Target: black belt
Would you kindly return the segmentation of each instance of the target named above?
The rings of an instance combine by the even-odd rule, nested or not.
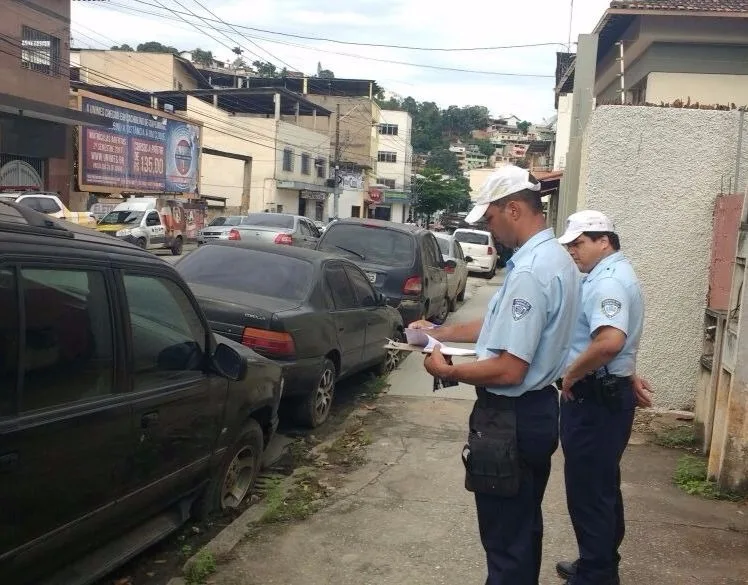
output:
[[[520,400],[533,392],[539,392],[548,389],[558,390],[554,386],[549,385],[537,390],[531,390],[517,397],[501,395],[490,392],[484,386],[476,386],[477,401],[479,406],[499,410],[513,410],[518,400]]]

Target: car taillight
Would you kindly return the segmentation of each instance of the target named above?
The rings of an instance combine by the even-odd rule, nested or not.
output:
[[[237,240],[241,240],[241,238],[239,230],[235,229],[231,229],[228,236],[228,239],[236,241]]]
[[[410,295],[420,295],[422,292],[422,282],[420,276],[412,276],[406,280],[403,286],[403,294]]]
[[[289,357],[294,355],[295,351],[295,345],[292,337],[289,333],[272,331],[247,327],[243,330],[242,339],[242,344],[261,353],[270,354],[277,357]]]
[[[288,234],[277,234],[274,240],[274,244],[288,245],[292,245],[293,241],[292,237]]]
[[[492,247],[490,246],[489,245],[487,252],[487,253],[489,256],[493,255],[494,251]]]
[[[447,265],[445,268],[447,273],[449,274],[453,274],[455,272],[455,268],[452,266],[451,265]]]

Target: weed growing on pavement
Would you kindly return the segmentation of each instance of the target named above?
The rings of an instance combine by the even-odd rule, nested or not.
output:
[[[387,376],[372,376],[363,384],[363,397],[370,400],[374,399],[387,390],[390,386],[388,381]]]
[[[743,499],[741,495],[731,492],[723,490],[714,482],[708,479],[707,472],[707,463],[703,458],[689,455],[685,455],[678,460],[673,479],[675,484],[688,494],[700,496],[709,499],[739,501]]]
[[[361,465],[366,462],[365,451],[365,446],[371,444],[372,440],[370,433],[364,429],[361,420],[357,423],[353,423],[347,427],[341,435],[329,446],[324,451],[328,463],[335,465],[349,467],[356,467]]]
[[[269,485],[265,500],[266,510],[260,521],[264,523],[278,523],[305,519],[317,510],[326,494],[313,472],[306,470],[297,474],[291,488],[286,490],[283,481],[276,480],[273,485]]]
[[[189,564],[185,573],[185,580],[188,585],[201,585],[205,583],[207,578],[215,572],[217,567],[214,555],[209,551],[205,549],[201,549],[197,554],[191,564]]]
[[[657,432],[654,439],[655,443],[661,446],[672,448],[694,448],[697,444],[697,438],[691,426],[677,426]]]

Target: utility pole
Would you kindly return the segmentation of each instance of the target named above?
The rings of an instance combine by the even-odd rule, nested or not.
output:
[[[340,160],[340,104],[337,104],[336,109],[336,125],[335,136],[334,159],[334,191],[333,193],[334,199],[333,213],[336,220],[339,216],[339,200],[340,192],[339,188],[340,180],[339,172]]]

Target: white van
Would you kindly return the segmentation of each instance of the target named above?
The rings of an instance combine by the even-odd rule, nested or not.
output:
[[[498,261],[498,251],[493,237],[491,233],[487,231],[459,228],[453,234],[455,241],[459,242],[466,257],[469,256],[474,260],[468,266],[470,272],[476,272],[485,274],[492,279],[496,272]]]

